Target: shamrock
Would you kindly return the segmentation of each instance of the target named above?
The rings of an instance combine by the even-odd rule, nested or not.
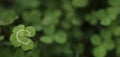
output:
[[[18,47],[22,46],[21,47],[25,50],[28,50],[33,48],[34,47],[34,43],[33,42],[29,37],[31,37],[35,36],[36,32],[36,30],[31,26],[26,27],[23,25],[20,25],[16,26],[13,30],[13,32],[10,37],[10,40],[13,45],[13,46]]]

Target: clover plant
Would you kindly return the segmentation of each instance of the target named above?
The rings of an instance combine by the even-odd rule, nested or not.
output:
[[[19,25],[17,26],[13,29],[13,33],[11,34],[10,39],[11,43],[16,47],[20,47],[21,46],[24,50],[28,50],[33,48],[34,46],[34,45],[33,41],[29,38],[35,36],[36,32],[36,31],[32,26],[28,26],[26,27],[23,25]]]
[[[120,0],[0,0],[0,57],[120,57]]]

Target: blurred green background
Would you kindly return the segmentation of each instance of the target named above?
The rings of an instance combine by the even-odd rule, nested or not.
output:
[[[0,0],[0,57],[120,57],[120,0]],[[11,42],[10,39],[10,35],[12,34],[13,28],[19,25],[22,24],[26,26],[30,26],[34,27],[36,31],[36,35],[30,39],[34,42],[34,46],[33,48],[29,50],[25,50],[20,47],[14,47]]]

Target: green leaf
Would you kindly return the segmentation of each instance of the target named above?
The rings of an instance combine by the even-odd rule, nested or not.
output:
[[[102,40],[100,36],[96,34],[95,34],[93,35],[92,35],[90,40],[92,44],[96,46],[96,45],[100,45],[102,42]]]
[[[102,45],[107,49],[105,50],[111,51],[115,48],[115,44],[112,40],[110,41],[105,41]]]
[[[53,37],[49,36],[42,36],[41,38],[40,36],[40,41],[42,41],[44,43],[49,44],[53,43]]]
[[[11,9],[7,10],[5,9],[1,9],[0,12],[0,25],[7,25],[13,23],[16,19],[17,21],[18,17],[15,11]]]
[[[35,10],[28,11],[24,11],[22,14],[22,16],[24,23],[28,25],[29,23],[30,25],[30,23],[34,25],[35,24],[39,24],[37,23],[41,24],[39,23],[41,20],[40,21],[41,17],[41,12],[39,10],[35,9]],[[33,20],[34,20],[34,21],[33,22]]]
[[[104,46],[101,46],[101,45],[93,49],[93,53],[94,57],[105,57],[107,53],[106,48],[105,50]]]
[[[112,40],[112,31],[108,29],[103,29],[105,30],[102,30],[101,29],[100,34],[103,39],[103,40],[108,41]]]
[[[28,53],[27,51],[27,56],[25,57],[40,57],[40,50],[39,49],[41,48],[37,48],[35,47],[34,49],[29,51]]]
[[[67,36],[65,32],[63,31],[59,31],[55,34],[54,41],[60,44],[64,44],[67,40]]]
[[[10,40],[12,44],[16,47],[18,47],[22,44],[21,43],[17,41],[17,39],[15,35],[15,33],[12,33],[10,37]]]
[[[96,12],[95,16],[99,19],[105,19],[107,17],[107,13],[104,9],[100,9],[100,10]]]
[[[21,46],[24,50],[28,50],[34,48],[34,44],[32,40],[29,40],[28,44],[22,44]]]
[[[102,19],[100,22],[101,25],[108,26],[111,24],[112,20],[108,19]]]
[[[24,11],[22,14],[22,16],[24,24],[28,25],[31,24],[37,31],[41,30],[41,22],[40,24],[41,20],[41,12],[39,10],[35,9],[34,9],[30,11]],[[34,21],[33,22],[33,20],[34,20]]]
[[[18,1],[20,0],[15,0],[16,5],[21,5],[18,7],[29,8],[36,8],[41,4],[39,0],[34,0],[28,1],[30,0],[26,0]]]
[[[74,10],[73,7],[72,7],[70,2],[68,1],[70,0],[60,0],[62,1],[62,2],[61,6],[62,4],[62,9],[64,9],[66,11],[71,12],[69,11]]]
[[[41,26],[38,22],[38,24],[34,24],[33,26],[37,31],[41,31],[43,29],[42,24]]]
[[[92,25],[96,25],[98,22],[98,20],[96,16],[96,12],[92,12],[92,13],[86,15],[86,21],[87,21]]]
[[[24,35],[30,37],[31,37],[35,36],[36,32],[36,30],[31,26],[29,26],[25,28]]]
[[[45,16],[45,17],[42,21],[42,23],[44,26],[51,25],[53,24],[53,20],[52,22],[53,18],[52,16]]]
[[[113,34],[116,36],[120,36],[120,27],[118,26],[119,27],[115,27],[113,30]]]
[[[25,26],[23,25],[20,25],[16,26],[14,29],[13,27],[13,32],[16,33],[20,30],[24,30],[25,28]]]
[[[119,15],[120,11],[119,8],[116,8],[110,7],[106,9],[108,15],[108,19],[115,20],[116,20],[118,15]]]
[[[78,7],[83,7],[87,6],[88,2],[88,0],[72,0],[72,2],[73,6]]]
[[[71,23],[76,26],[80,26],[82,22],[80,22],[82,21],[78,19],[80,18],[75,17],[74,16],[72,20],[71,18]]]
[[[50,26],[46,26],[43,28],[43,32],[47,35],[51,35],[55,33],[55,28],[56,30],[55,26],[51,25]]]
[[[53,10],[49,9],[51,10],[46,10],[44,14],[44,17],[42,21],[42,25],[45,26],[54,25],[58,24],[60,16],[61,16],[61,11],[59,10]],[[51,14],[52,12],[52,16]],[[58,13],[57,14],[57,12],[58,12]],[[53,22],[53,20],[54,20],[54,21]]]
[[[120,6],[120,2],[119,4],[120,0],[108,0],[108,3],[112,6]]]
[[[18,39],[16,40],[22,44],[28,44],[30,40],[29,38],[23,36],[19,36],[21,37],[17,38]]]

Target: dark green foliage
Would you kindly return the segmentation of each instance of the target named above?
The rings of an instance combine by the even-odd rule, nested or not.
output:
[[[120,57],[120,0],[0,0],[0,57]]]

